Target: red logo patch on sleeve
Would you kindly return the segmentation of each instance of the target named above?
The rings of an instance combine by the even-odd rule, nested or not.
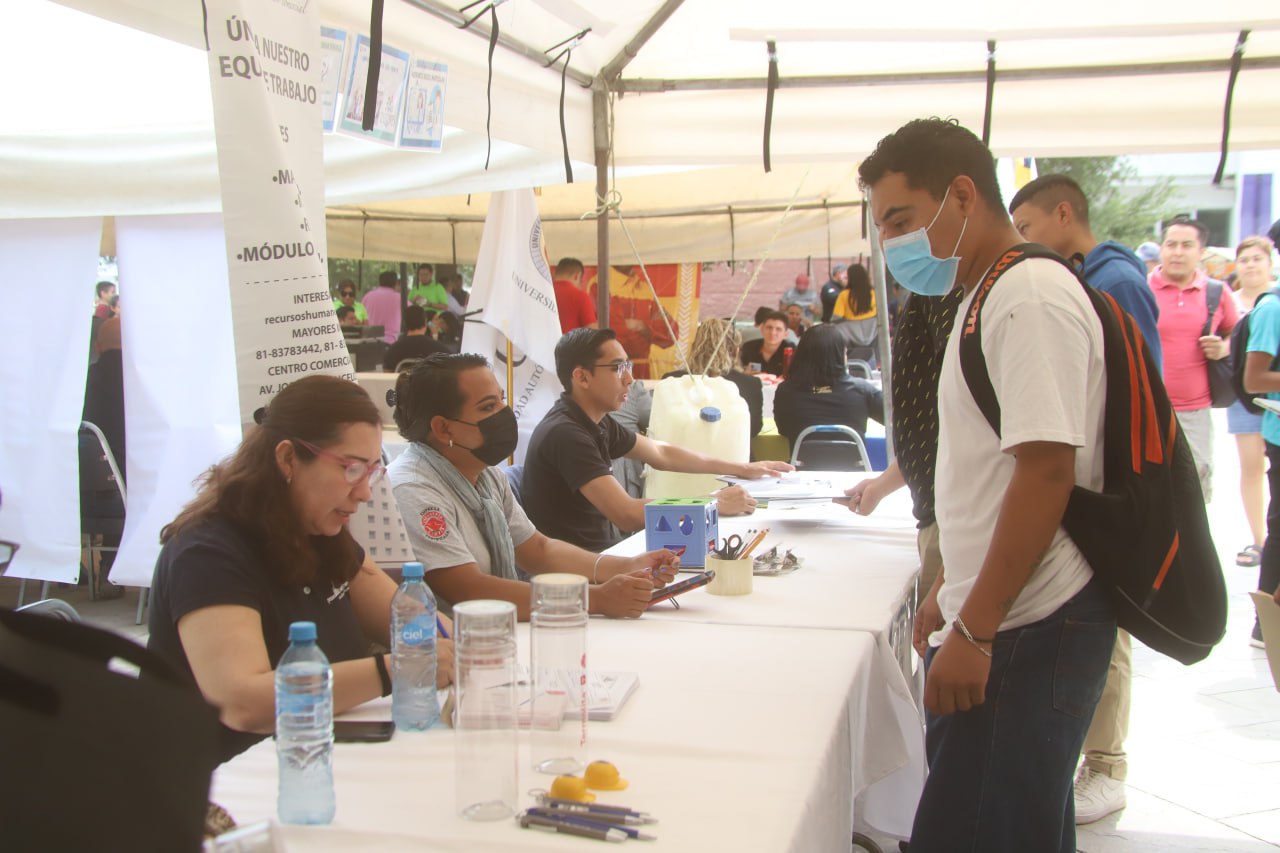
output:
[[[446,520],[444,516],[440,511],[434,509],[430,509],[423,512],[420,518],[423,529],[427,537],[434,540],[438,540],[444,538],[447,534],[448,530]]]

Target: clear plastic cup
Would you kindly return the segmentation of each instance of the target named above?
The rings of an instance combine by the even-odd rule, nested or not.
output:
[[[531,742],[534,770],[558,776],[582,772],[586,762],[588,703],[587,635],[588,613],[588,586],[586,577],[572,574],[552,573],[533,576],[531,583],[531,625]]]
[[[515,635],[516,605],[505,601],[477,600],[454,605],[455,682],[455,785],[457,810],[466,820],[502,820],[516,813],[518,774],[518,735],[516,709]]]

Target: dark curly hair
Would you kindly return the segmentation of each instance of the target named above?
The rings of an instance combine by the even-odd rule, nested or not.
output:
[[[864,189],[868,189],[890,172],[902,173],[911,189],[923,189],[940,201],[953,180],[960,175],[966,175],[974,182],[979,194],[993,211],[1003,215],[1005,211],[995,171],[995,161],[986,145],[976,136],[953,119],[947,120],[935,117],[914,120],[881,139],[873,152],[859,167],[859,184]]]

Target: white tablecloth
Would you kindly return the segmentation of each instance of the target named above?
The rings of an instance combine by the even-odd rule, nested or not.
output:
[[[640,672],[640,685],[613,722],[589,723],[589,755],[613,761],[631,784],[626,791],[600,794],[601,802],[624,804],[654,814],[661,821],[652,827],[662,849],[688,851],[749,850],[812,853],[849,850],[854,794],[847,761],[868,741],[853,740],[870,714],[867,702],[877,694],[874,640],[869,634],[812,629],[772,628],[669,622],[651,624],[592,619],[587,633],[593,666]],[[475,824],[455,816],[452,732],[438,729],[424,734],[398,734],[386,745],[337,745],[335,756],[337,815],[331,828],[286,827],[283,833],[288,850],[453,851],[561,850],[591,843],[519,828],[511,820]],[[219,769],[211,796],[243,824],[274,815],[276,776],[273,742],[268,739]],[[534,804],[526,790],[546,786],[550,779],[529,769],[527,737],[522,736],[519,786],[522,808]],[[389,699],[362,708],[362,716],[389,718]],[[527,626],[520,626],[520,652],[527,656]]]
[[[918,561],[915,545],[916,530],[906,489],[884,500],[871,517],[855,516],[844,507],[830,503],[776,502],[749,517],[720,518],[721,536],[738,533],[748,542],[748,529],[771,529],[758,553],[778,542],[805,558],[802,568],[789,575],[755,577],[751,595],[736,597],[714,596],[701,589],[680,596],[680,610],[666,604],[655,605],[644,619],[702,624],[819,629],[870,633],[875,639],[877,654],[864,718],[854,720],[852,769],[861,819],[880,831],[907,838],[925,776],[922,721],[914,684],[917,660],[909,649]],[[645,549],[643,532],[610,549],[612,553],[639,553]],[[850,483],[865,475],[847,475]]]

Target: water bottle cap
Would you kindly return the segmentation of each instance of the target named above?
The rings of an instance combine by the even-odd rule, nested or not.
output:
[[[300,621],[292,623],[289,628],[289,638],[290,642],[298,642],[315,641],[317,635],[315,623],[310,621]]]
[[[701,409],[699,415],[702,420],[710,423],[718,422],[721,418],[721,411],[716,407],[709,406]]]
[[[420,562],[413,561],[403,563],[402,568],[402,576],[405,580],[420,579],[424,578],[424,565]]]
[[[507,638],[514,642],[516,618],[516,607],[512,602],[489,600],[474,600],[456,604],[453,609],[455,636],[456,642],[463,643],[470,639],[483,639],[487,640]]]
[[[588,582],[586,577],[580,575],[565,573],[549,573],[534,575],[531,579],[531,596],[533,610],[553,609],[559,612],[580,610],[584,613],[587,609],[588,593]]]

